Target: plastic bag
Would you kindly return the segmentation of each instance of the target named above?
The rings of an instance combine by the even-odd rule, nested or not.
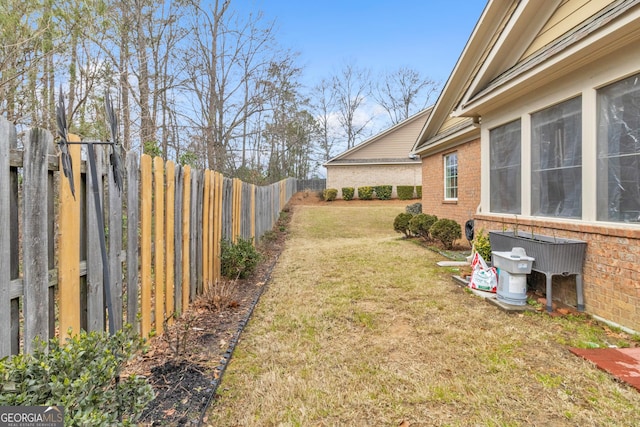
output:
[[[494,293],[497,291],[498,279],[497,271],[495,267],[489,267],[481,256],[476,252],[473,257],[471,265],[472,267],[472,272],[471,279],[468,286],[473,289],[475,289]]]

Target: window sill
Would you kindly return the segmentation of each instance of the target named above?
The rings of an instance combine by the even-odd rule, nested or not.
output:
[[[458,201],[459,200],[443,200],[443,202],[441,203],[446,204],[457,205]]]

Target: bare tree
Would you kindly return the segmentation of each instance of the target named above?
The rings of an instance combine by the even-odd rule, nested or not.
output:
[[[385,110],[389,116],[392,125],[395,125],[428,106],[432,98],[440,88],[440,84],[429,78],[423,78],[418,71],[405,67],[401,67],[395,71],[387,73],[382,80],[377,86],[374,96],[376,100]]]
[[[346,137],[347,145],[347,149],[352,148],[356,143],[358,137],[362,136],[373,117],[365,117],[359,120],[356,114],[362,107],[371,92],[370,75],[370,71],[358,68],[352,63],[347,63],[339,73],[333,76],[332,81],[332,85],[338,110],[338,120]]]
[[[270,158],[268,168],[268,181],[274,182],[286,177],[304,177],[308,173],[311,155],[311,144],[317,131],[315,120],[304,108],[308,102],[301,95],[301,86],[298,81],[302,69],[295,66],[293,59],[289,58],[280,62],[272,62],[269,72],[267,99],[267,111],[270,117],[266,120],[264,133],[265,139],[270,145]]]
[[[336,140],[335,129],[332,120],[336,106],[335,94],[332,88],[332,83],[326,79],[322,79],[321,82],[312,88],[311,97],[313,101],[313,109],[319,132],[318,141],[320,156],[320,162],[328,161],[332,157],[332,153]]]
[[[207,159],[208,167],[224,172],[234,173],[237,168],[246,165],[247,136],[252,127],[247,124],[265,108],[265,92],[269,90],[269,69],[271,65],[289,57],[290,53],[279,51],[275,46],[275,37],[272,24],[262,22],[262,14],[240,18],[230,9],[228,0],[223,3],[216,0],[206,10],[194,2],[193,6],[197,12],[190,29],[190,46],[185,53],[185,61],[188,65],[188,89],[194,94],[193,101],[194,114],[190,121],[197,139],[206,152],[200,154]],[[234,157],[234,151],[241,155]]]

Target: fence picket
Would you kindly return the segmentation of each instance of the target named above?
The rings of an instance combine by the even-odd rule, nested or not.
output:
[[[221,280],[221,239],[223,238],[222,229],[222,223],[223,217],[222,213],[223,199],[223,188],[224,178],[221,173],[215,172],[214,175],[215,179],[214,208],[214,251],[213,255],[214,269],[214,280]]]
[[[175,203],[175,164],[170,161],[166,161],[166,220],[165,222],[166,226],[165,230],[166,236],[166,272],[165,276],[166,306],[166,313],[165,318],[168,325],[173,323],[175,312],[175,271],[174,267],[175,257],[175,211],[174,207]]]
[[[208,218],[207,222],[209,227],[208,232],[205,236],[208,240],[208,257],[207,264],[209,280],[205,285],[205,290],[207,290],[214,286],[216,278],[214,272],[215,268],[214,265],[216,257],[215,250],[215,230],[214,226],[215,206],[215,172],[209,173],[209,201]]]
[[[123,195],[120,189],[116,185],[113,168],[108,167],[108,191],[109,201],[108,205],[109,231],[109,254],[110,274],[112,290],[113,312],[109,314],[114,316],[114,324],[115,330],[121,329],[123,322],[123,278],[122,263],[123,231],[122,224],[123,216],[122,205]]]
[[[200,232],[203,236],[202,243],[203,270],[202,275],[203,286],[205,291],[208,289],[211,278],[210,275],[210,247],[209,245],[210,241],[209,237],[210,231],[210,218],[209,214],[211,210],[211,193],[210,189],[211,185],[211,171],[207,170],[204,173],[203,192],[202,207],[203,213],[202,228]]]
[[[8,235],[10,236],[10,277],[11,281],[18,280],[20,273],[19,232],[19,179],[18,168],[13,166],[9,168],[10,182],[9,196],[10,216],[10,226]],[[19,297],[13,297],[10,302],[11,310],[10,336],[11,342],[11,354],[18,354],[20,350],[20,302]],[[17,137],[15,127],[10,125],[7,135],[9,149],[17,149]]]
[[[73,196],[67,177],[59,180],[60,207],[59,220],[59,248],[58,275],[60,306],[60,335],[63,341],[66,337],[69,329],[76,333],[80,331],[81,327],[80,310],[78,310],[80,303],[80,267],[79,263],[80,255],[80,195]],[[80,183],[81,145],[69,145],[68,148],[72,163],[75,167],[73,171],[73,179],[75,183]],[[75,135],[69,135],[69,142],[79,142],[80,138]]]
[[[11,187],[10,156],[10,150],[14,136],[13,128],[7,120],[0,117],[0,230],[11,230]],[[12,325],[11,310],[10,282],[12,278],[11,275],[11,257],[7,256],[0,256],[0,325]],[[0,358],[10,355],[12,351],[11,327],[0,327]],[[0,254],[11,254],[11,234],[7,232],[3,232],[0,236]]]
[[[203,171],[192,171],[192,191],[191,196],[192,200],[192,204],[196,207],[191,210],[190,227],[191,254],[190,257],[192,261],[190,271],[190,276],[192,279],[192,283],[190,287],[190,300],[194,301],[197,294],[201,292],[202,276],[202,234],[201,230],[202,220],[202,180]]]
[[[140,224],[141,234],[140,240],[141,256],[141,333],[143,337],[148,337],[152,329],[151,305],[152,285],[152,178],[152,165],[150,156],[143,154],[141,157],[141,220]]]
[[[86,227],[87,249],[86,259],[87,269],[87,288],[86,293],[87,323],[86,327],[88,331],[103,331],[105,328],[104,276],[99,233],[103,232],[99,228],[94,199],[92,195],[94,191],[94,185],[96,185],[100,200],[104,200],[103,195],[102,176],[103,178],[103,165],[102,146],[95,147],[95,163],[97,179],[98,182],[94,184],[92,181],[91,172],[86,174],[85,198],[86,206]]]
[[[127,154],[126,161],[127,179],[126,177],[127,189],[127,205],[126,209],[127,215],[127,283],[126,287],[127,297],[127,322],[133,326],[136,331],[138,328],[138,316],[139,285],[138,270],[139,266],[138,261],[138,247],[139,243],[138,236],[139,214],[139,181],[138,156],[132,151]]]
[[[190,261],[191,257],[191,236],[190,232],[191,226],[191,211],[193,210],[191,204],[191,168],[187,164],[183,171],[183,199],[182,230],[183,228],[182,237],[183,242],[182,246],[182,311],[188,310],[191,284],[191,265]]]
[[[165,194],[164,163],[161,157],[155,157],[153,160],[154,172],[154,214],[155,218],[154,243],[154,287],[155,307],[154,311],[155,327],[157,333],[162,334],[164,330],[165,312],[165,246],[166,242],[164,226],[165,228]]]
[[[42,202],[47,200],[47,191],[48,159],[49,145],[53,143],[53,136],[48,132],[41,129],[31,129],[25,142],[24,157],[23,206],[24,222],[23,244],[24,274],[23,278],[24,290],[25,342],[25,351],[32,352],[36,338],[47,340],[49,332],[48,251],[47,204]]]
[[[182,289],[183,277],[182,270],[183,266],[182,262],[183,252],[182,248],[183,242],[182,234],[183,232],[183,210],[184,202],[183,198],[184,178],[184,173],[183,169],[180,165],[176,165],[175,172],[175,202],[172,206],[168,204],[168,207],[174,210],[175,221],[174,232],[174,248],[175,250],[174,263],[175,312],[177,317],[182,314]]]

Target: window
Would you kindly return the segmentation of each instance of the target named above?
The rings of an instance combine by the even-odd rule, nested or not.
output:
[[[458,196],[458,170],[457,153],[452,153],[444,156],[444,178],[445,200],[457,200]]]
[[[574,218],[582,218],[582,167],[581,96],[532,114],[531,119],[532,130],[531,139],[532,175],[531,203],[532,215]]]
[[[629,222],[640,223],[640,74],[638,74],[598,90],[597,181],[597,219],[604,221]]]
[[[521,126],[520,119],[494,129],[490,130],[490,211],[497,213],[508,213],[517,214],[521,213]]]

